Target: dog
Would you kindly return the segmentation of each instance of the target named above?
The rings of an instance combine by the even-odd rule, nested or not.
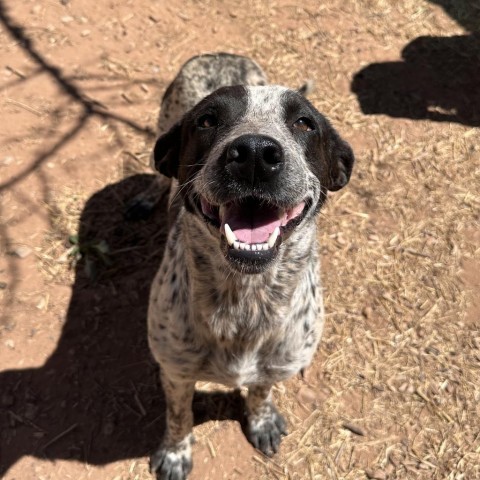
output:
[[[151,458],[151,471],[161,480],[184,480],[192,469],[192,400],[196,381],[213,381],[234,388],[247,387],[245,421],[248,440],[266,456],[277,452],[282,436],[286,434],[286,422],[272,402],[271,386],[301,371],[310,364],[321,336],[324,322],[317,238],[317,216],[327,197],[327,192],[339,190],[349,182],[354,160],[352,149],[301,92],[268,83],[263,70],[249,58],[227,54],[209,54],[195,57],[184,65],[163,98],[159,127],[164,132],[156,142],[153,153],[154,168],[161,174],[157,191],[169,191],[169,231],[164,257],[151,288],[148,316],[148,339],[151,352],[160,366],[160,376],[166,399],[166,433],[161,445]]]

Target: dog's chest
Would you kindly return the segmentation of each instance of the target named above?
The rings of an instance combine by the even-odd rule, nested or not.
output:
[[[308,349],[298,350],[293,354],[282,349],[266,351],[265,348],[250,348],[243,350],[239,347],[231,349],[222,347],[218,347],[210,352],[198,375],[206,380],[218,382],[232,387],[236,387],[277,382],[286,379],[296,373],[310,361],[311,353]]]
[[[245,385],[279,381],[291,376],[309,363],[314,352],[321,332],[321,324],[315,299],[311,296],[303,297],[293,304],[281,305],[272,308],[272,299],[260,297],[264,302],[256,295],[236,304],[229,303],[217,305],[207,318],[202,318],[202,328],[210,332],[210,347],[201,366],[199,374],[212,380],[236,387]]]
[[[162,289],[152,296],[150,308],[150,346],[155,357],[165,368],[167,364],[171,375],[182,378],[218,382],[234,387],[281,381],[291,376],[310,363],[321,335],[322,319],[321,304],[306,283],[298,293],[296,301],[285,303],[258,294],[261,289],[256,289],[256,295],[239,298],[217,298],[205,304],[206,296],[202,293],[203,304],[194,303],[193,308],[184,309],[189,303],[183,295],[176,295],[173,304],[164,291],[171,288]]]

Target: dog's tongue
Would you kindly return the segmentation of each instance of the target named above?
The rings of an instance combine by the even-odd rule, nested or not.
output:
[[[256,204],[252,202],[239,204],[229,204],[224,207],[221,220],[223,228],[226,222],[229,225],[238,240],[242,242],[251,244],[264,243],[268,241],[270,235],[274,230],[276,226],[280,227],[287,216],[285,213],[285,219],[279,217],[279,209],[273,206]]]

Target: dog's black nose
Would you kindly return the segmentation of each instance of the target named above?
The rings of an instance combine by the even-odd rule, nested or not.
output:
[[[228,148],[226,156],[228,170],[235,178],[245,180],[252,184],[259,182],[268,182],[278,175],[283,168],[284,164],[284,153],[280,144],[272,138],[262,135],[247,134],[239,137],[232,142]]]

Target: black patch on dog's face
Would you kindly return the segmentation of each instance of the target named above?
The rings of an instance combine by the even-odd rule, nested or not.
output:
[[[331,191],[336,191],[344,187],[349,182],[354,162],[354,156],[351,147],[343,140],[325,117],[305,98],[297,92],[288,91],[284,94],[285,102],[285,122],[289,125],[297,142],[302,145],[305,153],[305,158],[311,170],[320,181],[321,185]],[[299,118],[305,118],[311,122],[312,130],[304,131],[290,127]],[[322,191],[322,197],[326,197],[326,192]]]
[[[204,161],[207,157],[210,150],[215,144],[216,139],[237,123],[243,116],[247,107],[247,94],[245,88],[240,86],[222,88],[207,97],[186,114],[184,118],[169,131],[157,140],[154,150],[154,156],[155,166],[158,171],[166,176],[178,178],[180,185],[193,177],[203,165]],[[202,125],[202,119],[208,116],[217,123],[209,128]]]

